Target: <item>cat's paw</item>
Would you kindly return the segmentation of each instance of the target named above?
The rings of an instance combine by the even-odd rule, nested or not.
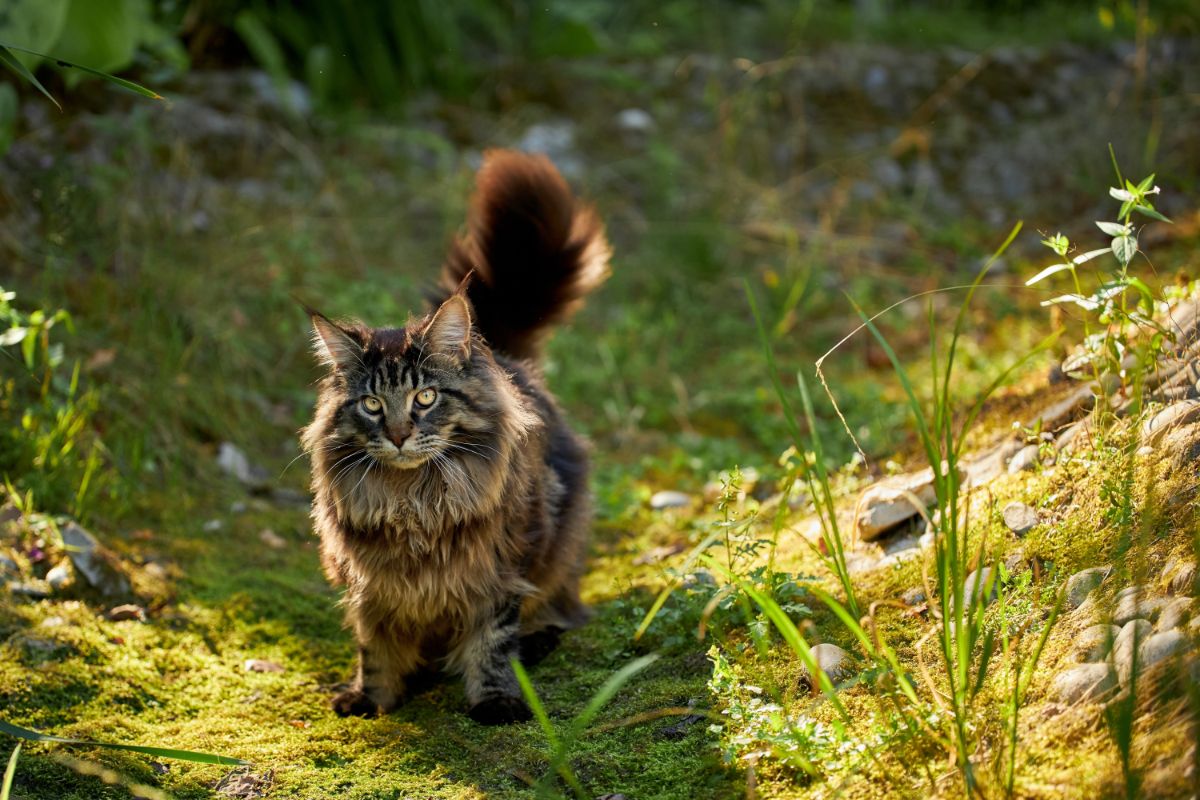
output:
[[[370,717],[378,714],[380,709],[376,702],[363,692],[356,689],[351,689],[342,692],[335,696],[332,702],[333,709],[340,717],[355,716]]]
[[[471,707],[468,713],[471,718],[478,723],[485,725],[502,725],[526,721],[532,719],[532,712],[521,697],[500,696],[482,701]]]

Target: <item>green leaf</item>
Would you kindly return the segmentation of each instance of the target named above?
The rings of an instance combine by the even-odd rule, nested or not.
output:
[[[1043,270],[1025,282],[1025,286],[1032,286],[1046,278],[1065,270],[1069,270],[1073,269],[1073,265],[1068,263],[1058,263]]]
[[[0,784],[0,800],[9,800],[13,781],[15,776],[16,768],[22,745],[19,741],[15,747],[11,755],[7,765],[2,784]]]
[[[1133,206],[1133,210],[1137,211],[1144,215],[1160,221],[1173,224],[1173,221],[1163,215],[1151,206],[1138,204]]]
[[[1127,224],[1123,224],[1104,221],[1096,221],[1096,225],[1107,235],[1115,237],[1120,237],[1128,235],[1131,227]]]
[[[58,102],[27,68],[16,58],[12,51],[20,48],[12,48],[0,43],[0,62],[32,85],[46,97],[61,111],[61,106]]]
[[[1114,254],[1123,267],[1127,267],[1132,260],[1137,251],[1137,245],[1135,240],[1129,236],[1119,236],[1113,239],[1111,247]]]
[[[225,756],[190,751],[144,746],[109,743],[60,737],[43,733],[13,725],[0,719],[0,732],[30,741],[46,742],[104,748],[135,752],[153,756],[176,759],[190,762],[230,766],[246,765],[250,762]]]
[[[1143,194],[1151,187],[1156,176],[1153,172],[1137,186],[1136,190],[1138,194]]]

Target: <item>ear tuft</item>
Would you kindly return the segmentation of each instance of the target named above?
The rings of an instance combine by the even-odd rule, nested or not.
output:
[[[324,316],[316,312],[312,312],[312,322],[314,327],[313,346],[317,358],[326,366],[335,369],[344,370],[361,361],[362,344],[353,333],[337,325]]]
[[[470,350],[472,318],[469,304],[462,294],[456,293],[440,306],[425,329],[424,334],[434,352],[459,360],[469,355]]]

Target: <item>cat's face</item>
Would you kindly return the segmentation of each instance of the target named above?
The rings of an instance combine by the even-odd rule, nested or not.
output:
[[[316,314],[314,343],[318,356],[335,372],[325,391],[335,393],[336,411],[322,447],[350,451],[343,459],[350,467],[373,463],[395,469],[414,469],[428,462],[445,466],[466,457],[489,458],[495,451],[498,420],[503,414],[503,393],[496,385],[496,366],[482,344],[471,337],[470,307],[460,295],[445,302],[433,316],[400,329],[343,328]]]

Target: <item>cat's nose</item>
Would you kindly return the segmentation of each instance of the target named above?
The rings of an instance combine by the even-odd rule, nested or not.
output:
[[[406,423],[395,425],[389,425],[387,428],[387,437],[398,449],[402,449],[404,442],[408,439],[412,432],[412,424]]]

